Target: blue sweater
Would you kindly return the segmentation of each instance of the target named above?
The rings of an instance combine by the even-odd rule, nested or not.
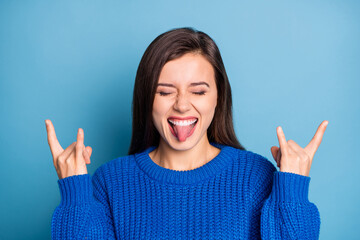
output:
[[[52,239],[261,239],[319,239],[320,217],[317,207],[308,200],[309,177],[291,173],[280,172],[265,158],[258,154],[215,143],[210,144],[221,149],[220,153],[206,164],[193,170],[181,171],[164,168],[154,163],[148,155],[156,146],[152,146],[140,153],[114,159],[100,166],[91,178],[89,174],[71,176],[58,180],[61,197],[61,202],[53,212],[51,225]]]

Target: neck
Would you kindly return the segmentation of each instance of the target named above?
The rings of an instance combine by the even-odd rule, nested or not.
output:
[[[182,171],[195,169],[200,167],[208,162],[214,158],[219,154],[220,150],[210,144],[206,135],[196,145],[190,149],[184,150],[177,150],[170,147],[166,142],[161,139],[158,147],[149,153],[150,158],[157,164],[162,167],[169,169]]]

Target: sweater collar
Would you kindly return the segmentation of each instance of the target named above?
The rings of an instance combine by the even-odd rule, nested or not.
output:
[[[221,150],[217,156],[202,166],[195,169],[189,170],[175,170],[164,168],[155,163],[150,157],[149,153],[154,150],[157,146],[152,146],[148,148],[142,152],[135,154],[135,160],[141,170],[151,178],[163,183],[178,184],[182,185],[189,184],[193,184],[199,182],[203,180],[211,177],[218,173],[223,169],[230,164],[236,154],[236,148],[229,146],[212,142],[209,143]]]

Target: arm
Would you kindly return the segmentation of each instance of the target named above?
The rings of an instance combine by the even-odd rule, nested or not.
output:
[[[292,173],[282,172],[275,171],[273,175],[272,190],[269,196],[265,201],[261,211],[261,239],[319,239],[320,221],[320,217],[319,212],[316,206],[308,200],[308,192],[310,177],[300,175]]]
[[[258,165],[251,174],[252,182],[250,189],[250,204],[252,235],[264,239],[318,239],[320,231],[320,215],[316,205],[308,201],[308,194],[310,179],[309,174],[311,165],[315,154],[320,144],[326,128],[329,122],[324,120],[318,128],[314,136],[306,147],[302,148],[293,140],[286,140],[284,132],[280,126],[276,128],[277,136],[279,141],[280,147],[272,146],[271,152],[280,169],[279,173],[275,168],[268,160],[260,155],[254,163]],[[261,231],[257,230],[260,224]],[[259,224],[259,214],[261,215]]]
[[[310,177],[300,175],[286,172],[277,171],[275,167],[263,156],[255,154],[252,163],[252,172],[250,176],[250,187],[249,191],[250,195],[249,201],[251,220],[251,235],[253,239],[261,239],[265,240],[282,239],[319,239],[320,217],[317,207],[312,203],[308,201],[308,190]]]
[[[323,135],[328,124],[328,121],[323,121],[318,128],[314,136],[305,148],[300,147],[294,140],[286,140],[285,135],[281,127],[277,127],[277,135],[280,147],[273,146],[271,149],[272,154],[281,172],[274,171],[271,185],[271,193],[264,203],[261,213],[261,235],[263,239],[318,239],[320,227],[320,215],[316,206],[308,200],[308,191],[310,179],[309,174],[314,156],[322,140]]]
[[[89,174],[75,175],[58,180],[61,197],[60,205],[54,211],[51,224],[52,239],[115,239],[113,220],[110,210],[108,197],[102,173],[99,168],[91,179]]]

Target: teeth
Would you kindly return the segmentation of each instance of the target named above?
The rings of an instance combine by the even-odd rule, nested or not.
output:
[[[180,121],[175,121],[169,120],[172,124],[182,126],[187,126],[192,124],[196,122],[198,120],[196,119],[191,121],[190,120]]]

